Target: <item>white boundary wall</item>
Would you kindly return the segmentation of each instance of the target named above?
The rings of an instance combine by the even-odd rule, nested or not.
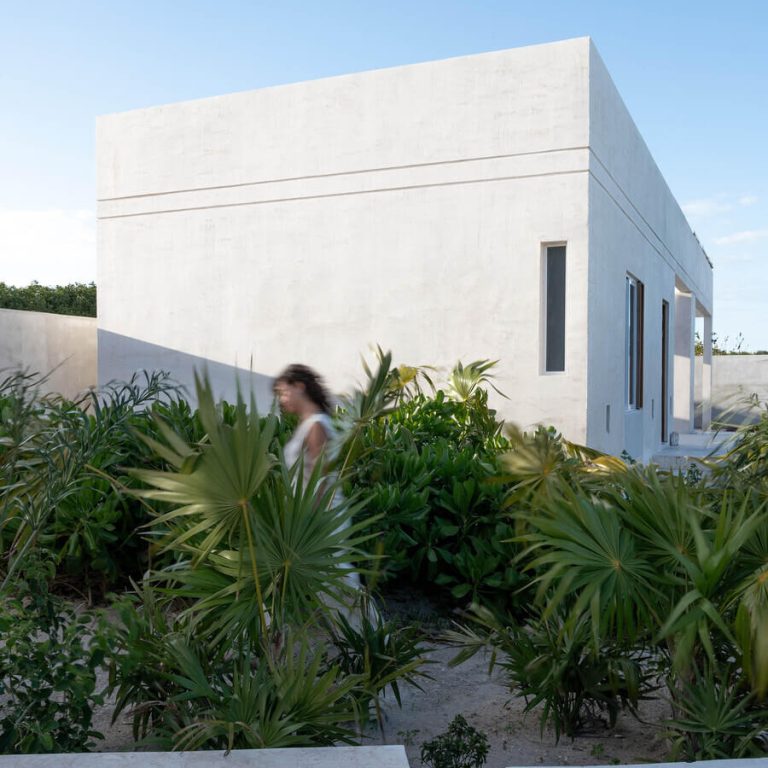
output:
[[[749,410],[744,401],[753,394],[757,394],[760,402],[764,404],[768,403],[768,355],[714,355],[712,359],[712,407],[713,419],[723,418],[727,421],[738,423],[744,420],[755,420],[758,412]],[[701,380],[702,357],[696,357],[697,385]],[[697,386],[696,401],[698,408],[702,400],[701,388]]]
[[[0,309],[0,378],[5,378],[10,369],[24,369],[42,374],[51,374],[43,386],[44,391],[59,393],[70,398],[97,384],[97,322],[95,318],[6,309]]]

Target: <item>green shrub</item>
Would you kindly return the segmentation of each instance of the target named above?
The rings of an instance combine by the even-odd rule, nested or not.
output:
[[[488,737],[482,732],[469,725],[462,715],[457,715],[450,724],[446,732],[423,744],[420,757],[422,763],[433,768],[482,768],[486,761],[489,748]]]
[[[504,671],[510,689],[526,700],[525,712],[538,709],[542,736],[546,726],[551,724],[557,741],[564,734],[571,738],[605,718],[612,728],[615,724],[619,713],[624,709],[636,715],[638,703],[658,686],[655,681],[658,671],[647,651],[629,646],[622,647],[611,643],[603,644],[596,652],[592,644],[591,629],[584,616],[574,625],[566,623],[560,611],[554,617],[533,610],[525,625],[505,621],[479,606],[474,606],[472,613],[474,629],[448,633],[447,638],[464,649],[451,664],[460,663],[480,649],[488,646],[492,647],[491,668],[498,664]]]
[[[322,650],[311,650],[305,636],[285,637],[279,648],[274,644],[267,655],[243,638],[231,644],[222,653],[223,645],[211,649],[185,620],[168,618],[168,603],[158,601],[155,592],[146,586],[139,589],[139,598],[127,599],[118,604],[119,626],[110,672],[110,688],[117,693],[113,721],[126,709],[132,714],[134,738],[155,748],[188,750],[312,746],[329,746],[337,742],[354,743],[356,734],[350,724],[356,717],[354,690],[358,683],[356,676],[343,676]]]
[[[440,390],[430,397],[420,393],[370,424],[362,437],[360,457],[353,466],[347,492],[362,494],[366,499],[366,513],[378,518],[371,531],[377,533],[384,556],[383,579],[404,578],[423,588],[444,594],[448,599],[477,600],[505,606],[514,601],[514,592],[521,578],[512,561],[516,550],[509,542],[514,533],[502,508],[504,488],[491,480],[500,472],[499,457],[508,445],[483,390],[475,389],[466,401],[451,400]]]
[[[360,681],[355,691],[361,719],[365,724],[372,706],[375,711],[380,730],[384,733],[384,723],[380,706],[380,698],[390,689],[398,705],[402,707],[400,687],[403,683],[420,688],[417,677],[429,677],[419,668],[426,663],[425,649],[419,641],[420,633],[414,627],[399,627],[392,621],[385,621],[371,603],[364,599],[360,615],[352,621],[342,613],[338,614],[328,628],[330,639],[337,652],[334,662],[346,676],[356,676]]]
[[[124,492],[137,483],[123,471],[126,465],[158,466],[158,461],[136,433],[147,422],[153,404],[171,399],[177,392],[164,373],[135,377],[127,383],[110,385],[75,402],[39,393],[40,377],[18,372],[7,377],[0,385],[0,545],[7,561],[6,581],[13,572],[14,563],[34,548],[49,553],[58,564],[57,578],[80,592],[90,592],[95,587],[103,593],[106,588],[141,574],[148,564],[147,545],[139,530],[150,518],[140,501]]]
[[[768,707],[749,691],[739,670],[726,663],[714,667],[708,664],[704,672],[695,669],[689,680],[678,681],[678,689],[671,693],[675,716],[667,722],[673,758],[694,761],[728,759],[766,756],[765,729],[768,722]]]
[[[0,752],[6,754],[86,751],[94,745],[94,739],[103,737],[91,728],[94,707],[104,702],[103,692],[96,691],[96,669],[101,666],[111,647],[111,633],[105,621],[94,614],[76,612],[48,593],[46,582],[51,573],[42,573],[39,566],[29,563],[27,570],[16,583],[14,596],[5,595],[0,602],[0,631],[3,641],[0,645]]]
[[[418,645],[402,631],[389,634],[387,625],[367,624],[359,634],[332,606],[351,605],[357,594],[349,579],[356,562],[370,559],[360,548],[367,538],[360,531],[367,523],[351,523],[358,506],[351,499],[331,506],[337,487],[322,476],[320,462],[304,484],[301,467],[288,469],[278,458],[285,431],[275,416],[262,417],[240,398],[232,408],[215,406],[209,383],[198,381],[198,415],[206,439],[189,441],[160,417],[154,420],[160,439],[147,438],[147,443],[167,464],[164,470],[137,469],[130,474],[148,487],[135,493],[150,502],[165,505],[152,521],[162,547],[174,559],[145,578],[136,598],[119,606],[121,625],[110,677],[117,699],[117,711],[132,710],[136,735],[160,746],[187,749],[324,745],[355,741],[354,721],[366,722],[373,698],[414,678],[421,660]],[[317,627],[327,627],[333,642],[317,645]],[[360,652],[369,654],[360,671]],[[341,653],[331,657],[334,644]]]
[[[45,312],[57,314],[96,317],[96,285],[92,282],[88,284],[77,283],[52,287],[33,282],[27,287],[16,287],[0,282],[0,308]]]

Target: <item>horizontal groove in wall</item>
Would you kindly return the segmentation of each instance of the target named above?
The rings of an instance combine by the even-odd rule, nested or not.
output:
[[[106,215],[99,215],[99,220],[105,220],[177,213],[192,211],[217,209],[292,202],[316,199],[320,199],[382,193],[420,189],[476,184],[552,176],[590,173],[587,168],[563,171],[513,176],[507,176],[479,179],[474,179],[427,184],[416,184],[398,187],[381,188],[315,195],[280,198],[238,203],[227,203],[149,211],[133,213]]]
[[[109,202],[123,200],[141,199],[160,196],[253,187],[268,184],[354,176],[365,174],[464,164],[482,161],[529,157],[535,157],[551,154],[588,150],[589,146],[576,146],[551,149],[464,158],[458,158],[428,162],[323,173],[235,183],[222,185],[213,185],[173,190],[110,197],[98,198],[96,202]]]
[[[495,160],[477,160],[460,165],[455,164],[400,170],[372,171],[364,175],[329,177],[296,181],[278,181],[256,186],[221,189],[102,202],[98,206],[98,218],[104,219],[187,211],[338,197],[353,195],[441,187],[490,181],[520,179],[588,171],[589,152],[585,149],[541,157],[525,156]]]
[[[666,243],[635,205],[593,150],[590,147],[590,153],[600,166],[600,174],[595,173],[594,169],[589,170],[591,177],[654,250],[676,274],[685,278],[686,284],[691,285],[695,283],[685,265],[680,262]]]

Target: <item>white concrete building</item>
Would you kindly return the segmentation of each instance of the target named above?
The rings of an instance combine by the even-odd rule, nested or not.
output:
[[[179,379],[190,381],[192,367],[206,361],[221,392],[234,389],[234,369],[254,371],[258,390],[267,399],[269,379],[289,362],[303,361],[324,372],[332,387],[341,391],[360,375],[358,354],[376,343],[393,350],[397,362],[450,366],[458,359],[499,358],[498,385],[511,399],[496,403],[505,417],[522,425],[554,424],[573,440],[615,453],[649,457],[672,432],[693,429],[693,336],[695,316],[706,317],[704,339],[711,338],[712,268],[655,164],[591,41],[585,38],[270,88],[106,116],[98,120],[99,312],[99,376],[101,382],[144,368],[169,368]]]

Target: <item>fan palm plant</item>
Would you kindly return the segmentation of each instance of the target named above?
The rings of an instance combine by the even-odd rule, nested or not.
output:
[[[135,470],[133,474],[151,488],[140,493],[144,499],[170,504],[172,509],[157,516],[153,525],[164,532],[163,548],[183,554],[179,563],[154,575],[172,595],[193,599],[187,610],[189,618],[208,630],[213,646],[228,637],[252,634],[273,639],[287,625],[301,623],[328,598],[345,601],[350,589],[348,577],[358,556],[359,532],[366,523],[351,524],[357,506],[349,500],[331,508],[336,487],[322,478],[320,461],[305,483],[302,468],[286,469],[274,437],[278,421],[274,415],[259,418],[252,397],[249,409],[239,393],[232,424],[220,420],[207,379],[196,379],[200,418],[207,434],[199,445],[189,445],[162,422],[158,427],[167,444],[143,438],[174,467],[168,471]]]

